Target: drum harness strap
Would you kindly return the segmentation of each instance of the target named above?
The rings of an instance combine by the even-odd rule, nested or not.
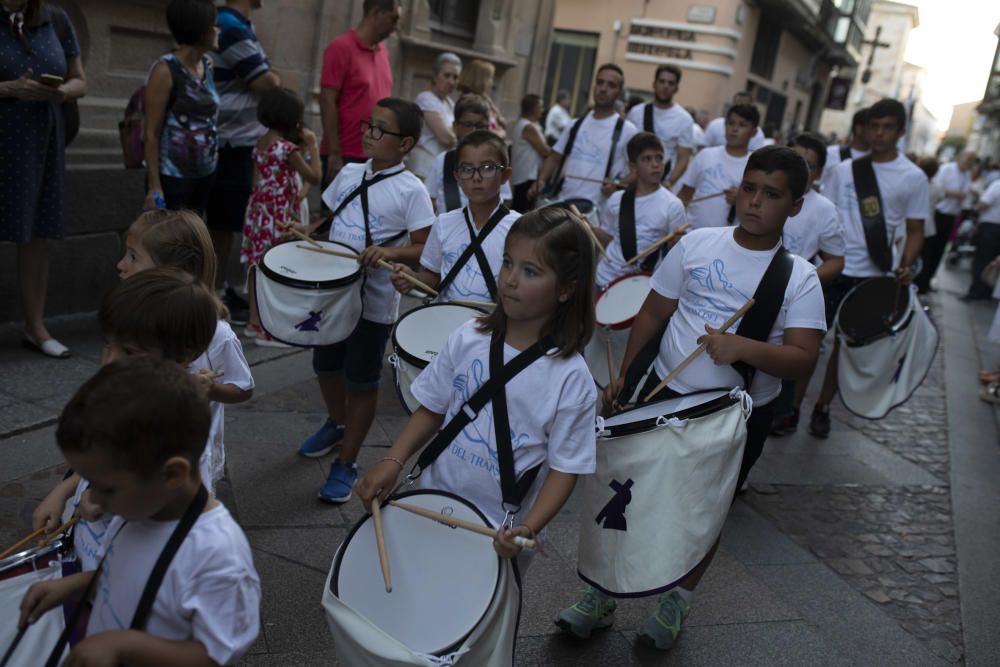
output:
[[[490,377],[439,432],[421,453],[416,464],[403,482],[393,492],[392,496],[405,484],[410,484],[418,478],[423,470],[430,466],[464,428],[478,417],[479,412],[491,401],[493,406],[493,421],[500,474],[500,482],[503,500],[503,507],[506,512],[505,525],[512,527],[514,517],[519,513],[521,503],[533,484],[543,464],[524,472],[520,479],[516,479],[505,387],[515,376],[554,347],[554,341],[547,336],[521,352],[508,363],[503,363],[503,336],[494,332],[491,339],[489,364],[490,368]]]
[[[144,630],[157,595],[169,566],[183,542],[206,507],[209,497],[207,489],[202,484],[168,539],[155,564],[146,583],[130,624],[130,630]],[[95,587],[98,578],[103,570],[103,565],[110,552],[108,547],[98,564],[91,580],[78,601],[73,615],[50,654],[45,667],[56,667],[59,663],[73,627],[77,624],[80,613]],[[112,538],[109,547],[126,524],[124,522]]]
[[[590,111],[589,110],[576,120],[571,128],[567,143],[558,168],[546,185],[546,194],[554,199],[559,195],[565,182],[564,169],[575,143],[576,135]],[[605,179],[610,177],[616,151],[624,125],[625,119],[619,115],[615,125],[612,136],[612,142],[608,157],[604,174]]]
[[[861,219],[869,255],[876,266],[885,273],[892,269],[892,257],[887,238],[883,204],[877,180],[870,155],[852,161],[852,170]]]
[[[502,203],[493,214],[478,234],[470,219],[468,207],[463,208],[463,214],[470,238],[469,244],[436,287],[439,294],[443,294],[456,278],[461,270],[467,263],[474,253],[491,299],[495,302],[498,296],[498,287],[491,268],[482,248],[482,244],[487,237],[510,212]]]
[[[400,169],[393,172],[379,174],[370,179],[365,179],[363,175],[361,183],[342,200],[329,218],[329,222],[316,229],[317,233],[328,230],[334,219],[356,198],[360,196],[365,230],[365,248],[373,246],[373,240],[370,229],[368,189],[377,183],[402,173],[406,170]],[[407,232],[403,231],[378,244],[382,246],[391,243],[405,236]]]
[[[655,134],[654,117],[654,103],[651,102],[646,103],[644,108],[643,131]],[[672,161],[668,161],[664,166],[664,170],[663,179],[668,178],[672,170]],[[635,256],[633,255],[627,257]]]
[[[840,160],[844,161],[852,159],[851,149],[849,145],[840,145],[839,152]]]
[[[629,188],[623,192],[618,218],[619,238],[623,257],[626,261],[638,255],[635,205],[636,195],[634,188]],[[651,271],[659,257],[659,253],[652,253],[641,261],[639,268],[644,271]]]
[[[444,205],[445,211],[451,211],[462,207],[459,186],[455,177],[454,173],[457,166],[457,148],[447,152],[444,159],[442,179],[445,199]]]

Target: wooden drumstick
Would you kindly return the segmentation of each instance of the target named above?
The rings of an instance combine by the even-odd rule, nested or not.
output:
[[[589,221],[585,218],[575,205],[570,205],[569,209],[579,224],[581,224],[601,255],[607,259],[608,257],[604,248],[596,236]]]
[[[60,535],[65,533],[77,523],[78,517],[72,517],[66,522],[53,531],[50,535],[42,538],[39,542],[39,546],[44,546]]]
[[[297,245],[297,248],[328,255],[349,259],[358,260],[359,255],[330,249],[322,246],[316,247]],[[400,273],[405,279],[415,286],[432,296],[438,296],[439,294],[436,290],[414,276],[404,271]],[[378,265],[391,271],[395,269],[395,265],[385,260],[378,260]]]
[[[316,248],[322,248],[323,246],[319,242],[298,230],[294,228],[291,224],[282,226],[283,231],[287,231],[301,240],[308,242],[311,245]]]
[[[610,336],[605,340],[606,344],[607,358],[609,374],[609,382],[613,382],[615,379],[615,366],[611,339]]]
[[[7,549],[0,553],[0,559],[4,558],[16,552],[23,547],[27,545],[35,539],[41,536],[45,533],[45,527],[43,526],[23,538]]]
[[[390,568],[385,542],[379,497],[376,495],[371,502],[371,509],[374,525],[378,554],[386,593],[392,593],[392,588]]]
[[[447,302],[450,303],[472,307],[477,308],[485,308],[490,309],[496,307],[496,304],[492,302],[480,301],[472,300],[454,299]]]
[[[689,201],[687,205],[719,197],[724,195],[727,193],[724,191],[696,198]]]
[[[481,525],[452,517],[417,506],[407,504],[396,501],[390,501],[390,505],[398,508],[445,524],[456,528],[460,528],[491,538],[496,537],[496,531]],[[535,549],[535,540],[517,536],[512,540],[521,548]]]
[[[675,368],[650,392],[644,397],[643,401],[648,401],[661,390],[701,354],[705,351],[706,346],[703,342],[693,351]],[[754,305],[755,301],[752,297],[724,323],[717,331],[724,333],[741,317]]]
[[[567,174],[565,178],[603,185],[605,181],[602,179],[598,179],[590,177],[579,176],[577,175]],[[613,185],[619,189],[626,187],[618,181],[613,181]]]
[[[688,229],[689,225],[685,223],[655,242],[631,259],[624,263],[626,267],[641,260],[648,255],[671,241],[677,236],[683,233]]]

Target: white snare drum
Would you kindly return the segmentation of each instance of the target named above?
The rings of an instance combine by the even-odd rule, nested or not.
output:
[[[393,370],[397,393],[406,411],[411,415],[420,405],[410,392],[411,385],[419,374],[444,347],[449,336],[463,324],[484,312],[471,307],[447,303],[440,303],[419,307],[403,315],[396,324],[392,333],[392,345],[394,352],[389,360]]]
[[[388,505],[382,509],[382,522],[392,581],[392,593],[385,593],[371,516],[362,519],[345,539],[336,554],[323,596],[339,659],[345,664],[357,665],[442,664],[478,665],[511,664],[519,597],[510,562],[499,559],[489,537],[448,526]],[[492,528],[483,514],[474,506],[454,494],[437,491],[421,490],[399,494],[400,501]]]
[[[616,374],[620,369],[631,331],[632,323],[650,290],[650,273],[639,272],[622,276],[611,282],[598,294],[595,306],[596,320],[598,327],[584,350],[584,357],[597,385],[602,388],[609,383],[608,344],[610,343]]]
[[[61,559],[62,543],[57,540],[43,547],[28,549],[0,561],[0,652],[6,652],[16,634],[21,600],[32,584],[42,581],[61,578]],[[65,628],[62,606],[58,606],[43,615],[28,628],[6,667],[36,667],[44,662]]]
[[[605,419],[598,418],[597,471],[583,478],[578,574],[584,581],[612,596],[639,597],[667,591],[686,575],[706,556],[718,537],[734,495],[746,437],[745,423],[750,411],[750,398],[741,389],[709,391],[642,405]]]
[[[337,257],[301,248],[305,241],[293,241],[273,246],[265,253],[256,269],[255,289],[257,306],[262,328],[275,339],[294,346],[307,347],[330,345],[346,339],[355,328],[362,315],[362,267],[353,259]],[[329,241],[318,241],[324,248],[353,254],[354,250],[346,245]]]

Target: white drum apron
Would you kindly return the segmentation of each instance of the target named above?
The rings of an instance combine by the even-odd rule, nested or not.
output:
[[[420,373],[444,347],[449,336],[467,321],[484,313],[474,308],[451,303],[441,303],[419,307],[403,315],[396,324],[392,333],[393,354],[389,360],[393,370],[397,393],[406,411],[411,415],[420,405],[410,392],[410,387]]]
[[[490,538],[460,530],[388,505],[382,509],[383,529],[392,577],[392,593],[385,593],[371,516],[362,519],[343,542],[335,556],[322,599],[340,662],[352,666],[442,665],[510,667],[520,606],[520,594],[511,562],[497,557]],[[438,491],[420,490],[399,494],[400,501],[493,528],[483,514],[470,503],[453,494]]]
[[[609,418],[598,418],[597,473],[583,476],[578,572],[583,581],[614,597],[641,597],[660,593],[673,587],[707,555],[720,533],[735,493],[746,437],[746,423],[751,407],[750,397],[739,389],[705,392],[641,405]]]
[[[598,387],[603,388],[609,383],[609,370],[608,351],[609,343],[615,374],[620,371],[631,330],[632,324],[650,290],[650,277],[648,273],[640,272],[619,277],[610,283],[599,293],[595,306],[597,328],[584,350],[584,357]]]
[[[362,316],[362,282],[363,269],[356,260],[329,255],[298,247],[305,241],[293,241],[274,246],[265,253],[256,269],[255,278],[256,301],[262,328],[276,340],[295,346],[308,347],[331,345],[346,339],[354,330]],[[323,248],[353,254],[354,250],[346,245],[329,241],[317,241]]]
[[[61,578],[62,574],[60,551],[62,542],[54,542],[44,547],[30,549],[0,560],[0,657],[6,652],[16,635],[21,601],[30,586],[37,582]],[[44,614],[28,628],[6,667],[36,667],[44,663],[65,628],[62,604]]]

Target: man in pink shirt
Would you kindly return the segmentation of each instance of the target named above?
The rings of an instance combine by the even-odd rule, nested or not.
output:
[[[368,119],[377,101],[392,94],[393,78],[387,50],[381,43],[395,31],[400,17],[400,0],[363,0],[363,17],[357,28],[349,30],[332,41],[324,51],[321,79],[320,106],[324,134],[321,149],[326,183],[332,181],[345,162],[362,162],[366,159],[362,149],[361,121]]]

